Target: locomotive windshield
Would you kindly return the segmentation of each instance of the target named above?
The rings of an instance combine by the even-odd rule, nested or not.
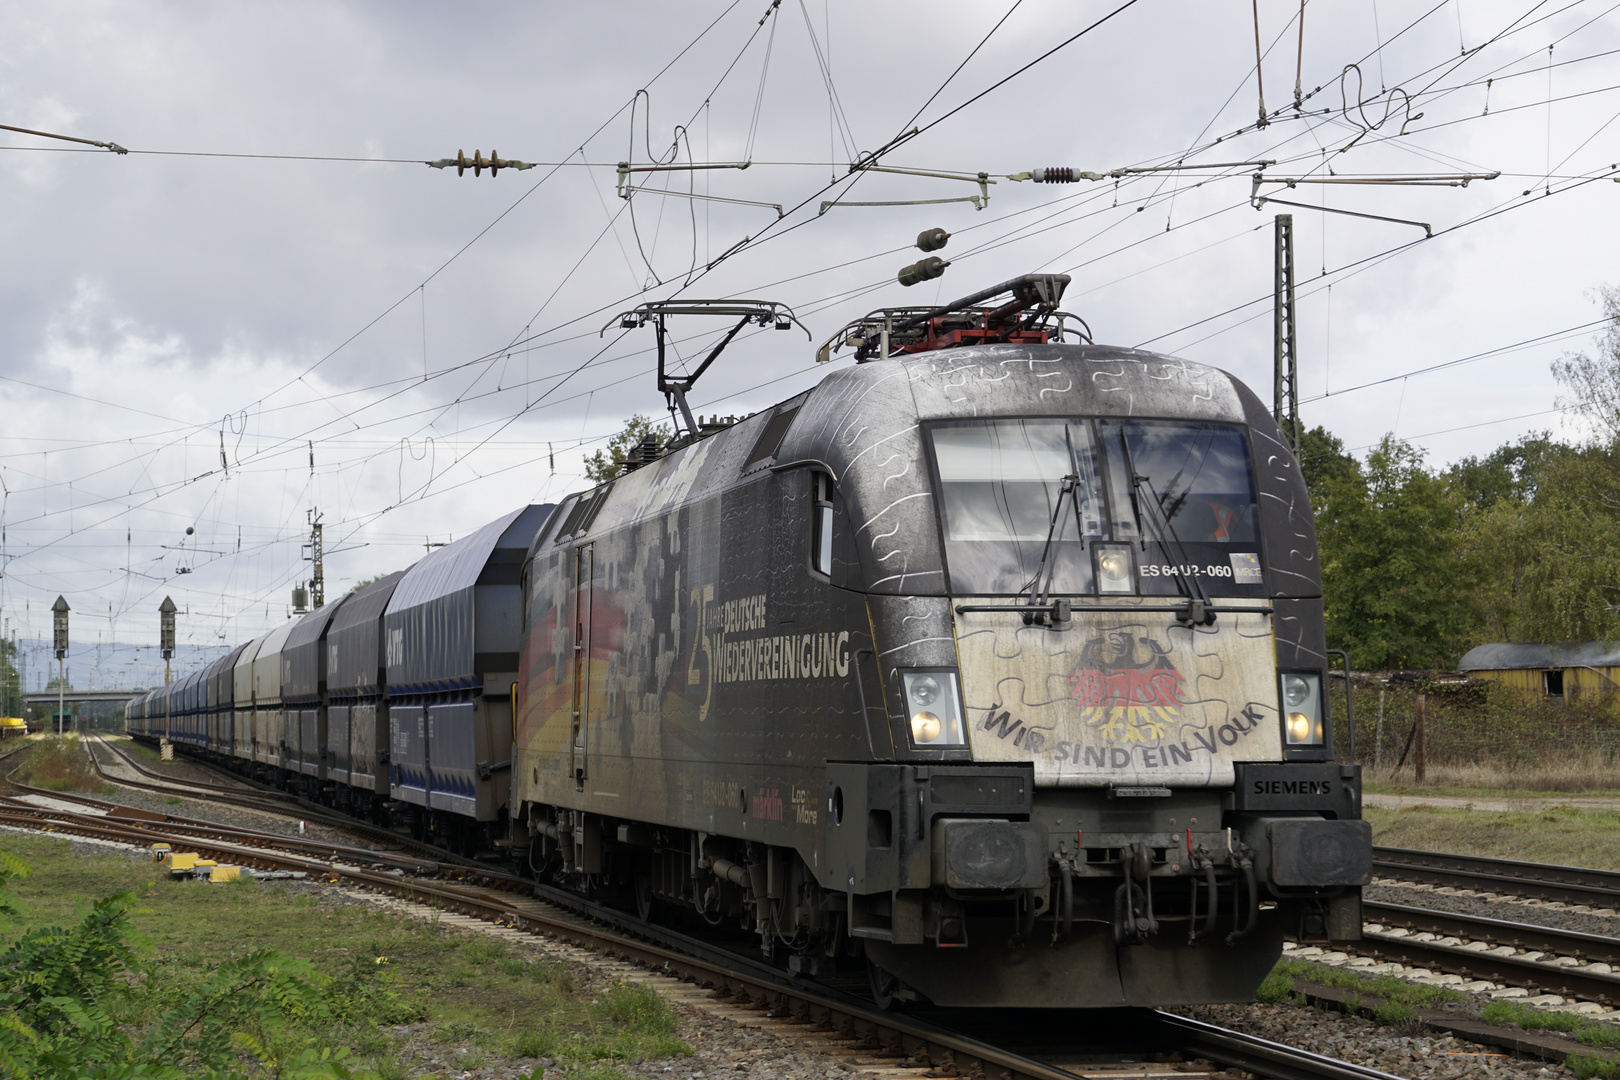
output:
[[[1093,592],[1090,542],[1101,540],[1147,541],[1140,559],[1141,593],[1175,593],[1173,565],[1210,579],[1208,587],[1258,585],[1257,509],[1244,429],[1237,425],[1137,420],[996,419],[936,425],[930,431],[940,483],[943,528],[953,594],[1015,594],[1026,590],[1036,575],[1049,534],[1053,537],[1052,588],[1059,595]],[[1072,507],[1066,499],[1054,526],[1064,476],[1078,477]]]

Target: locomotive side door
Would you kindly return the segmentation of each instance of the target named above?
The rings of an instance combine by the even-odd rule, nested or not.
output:
[[[582,791],[586,774],[586,759],[588,744],[588,722],[591,705],[591,640],[594,573],[594,544],[584,544],[575,549],[573,602],[574,640],[572,720],[572,736],[570,742],[571,769],[577,789]]]

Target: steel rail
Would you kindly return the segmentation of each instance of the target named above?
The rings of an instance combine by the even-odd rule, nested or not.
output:
[[[1373,863],[1374,871],[1404,881],[1491,891],[1559,902],[1606,907],[1620,907],[1620,873],[1587,868],[1375,846]]]
[[[116,745],[104,740],[86,740],[86,746],[97,773],[109,782],[144,790],[189,796],[201,800],[216,801],[278,816],[314,822],[426,854],[439,861],[478,867],[476,862],[451,852],[354,818],[334,813],[308,800],[278,792],[284,800],[267,799],[255,793],[234,791],[222,785],[210,785],[219,789],[187,792],[186,787],[194,783],[146,772]],[[161,779],[157,783],[107,775],[94,749],[96,745],[105,746],[138,770]],[[54,795],[53,791],[39,791],[44,795]]]
[[[1164,1033],[1165,1040],[1195,1055],[1276,1080],[1365,1080],[1389,1078],[1391,1074],[1341,1061],[1162,1011],[1155,1011],[1154,1018]]]
[[[444,865],[436,861],[312,839],[226,826],[194,819],[146,811],[110,803],[96,804],[95,800],[70,801],[105,809],[105,816],[124,822],[139,822],[155,826],[187,838],[225,840],[230,836],[248,839],[257,845],[317,858],[338,859],[383,866],[390,866],[421,876],[435,876]],[[20,810],[50,810],[16,796],[0,795],[0,806]],[[45,797],[60,798],[60,793],[51,792]],[[39,789],[32,789],[27,795],[36,796]]]
[[[298,796],[243,777],[232,776],[242,782],[236,785],[220,784],[165,775],[150,769],[126,752],[111,739],[98,735],[85,738],[87,746],[99,745],[109,749],[134,771],[151,779],[173,786],[180,786],[244,797],[259,797],[282,803],[298,802]],[[205,768],[213,768],[207,764],[188,759],[191,764]]]
[[[1384,902],[1363,900],[1363,920],[1376,924],[1457,937],[1464,940],[1545,952],[1589,961],[1620,965],[1620,938],[1592,934],[1481,916]]]
[[[1496,955],[1432,942],[1422,942],[1364,932],[1362,942],[1354,949],[1358,954],[1470,978],[1497,981],[1566,997],[1603,1003],[1612,1007],[1620,1002],[1620,980],[1611,975],[1594,974],[1578,968],[1556,966],[1520,957]]]
[[[1364,929],[1361,943],[1347,950],[1360,955],[1444,972],[1466,978],[1493,980],[1554,994],[1613,1005],[1620,1003],[1620,975],[1545,962],[1538,956],[1512,955],[1435,940],[1427,941]],[[1448,912],[1364,900],[1363,917],[1377,925],[1437,934],[1498,947],[1511,947],[1607,964],[1620,960],[1620,939]]]

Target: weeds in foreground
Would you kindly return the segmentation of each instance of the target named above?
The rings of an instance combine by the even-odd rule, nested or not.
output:
[[[613,1063],[689,1054],[692,1050],[677,1038],[675,1013],[651,987],[630,984],[594,986],[585,994],[567,964],[536,958],[485,937],[441,932],[372,911],[325,907],[315,897],[273,884],[210,886],[174,883],[145,863],[72,853],[62,840],[17,839],[35,872],[15,888],[16,905],[30,922],[8,934],[10,941],[34,925],[79,923],[92,898],[133,886],[145,911],[130,908],[120,922],[134,950],[102,994],[77,991],[52,996],[93,1003],[126,1039],[86,1069],[58,1062],[17,1067],[0,1060],[0,1077],[90,1080],[88,1069],[100,1068],[110,1077],[177,1080],[182,1073],[226,1080],[242,1077],[403,1079],[419,1071],[409,1039],[436,1038],[450,1045],[450,1062],[552,1059],[569,1080],[596,1075],[622,1080]],[[132,1062],[149,1033],[158,1032],[189,1007],[215,1016],[228,1062],[217,1069],[195,1061]],[[12,986],[4,978],[10,958],[0,941],[0,995]],[[452,972],[462,972],[472,987],[451,990],[446,984]],[[0,1002],[0,1026],[17,1013],[10,998]],[[39,950],[43,956],[68,955],[78,945]]]

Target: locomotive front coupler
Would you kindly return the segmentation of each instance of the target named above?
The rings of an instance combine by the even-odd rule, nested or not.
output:
[[[1143,944],[1150,935],[1158,931],[1159,924],[1154,916],[1152,886],[1152,856],[1139,840],[1121,852],[1123,880],[1115,891],[1113,920],[1115,944],[1123,946]]]

